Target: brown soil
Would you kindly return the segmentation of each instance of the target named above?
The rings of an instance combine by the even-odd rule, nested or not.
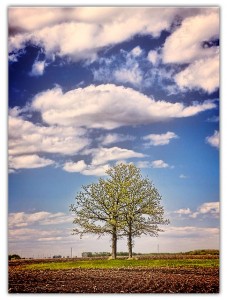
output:
[[[108,269],[82,269],[50,270],[24,270],[21,265],[16,263],[9,266],[9,293],[219,293],[219,268],[204,268],[200,267],[192,268],[132,268]]]

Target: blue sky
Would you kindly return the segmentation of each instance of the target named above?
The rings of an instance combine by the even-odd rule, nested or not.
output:
[[[8,43],[9,55],[9,134],[8,138],[9,154],[9,252],[17,252],[24,256],[52,255],[56,254],[69,255],[71,246],[77,256],[83,251],[109,251],[109,236],[97,241],[96,237],[88,236],[82,240],[71,235],[72,219],[68,209],[81,185],[96,181],[105,174],[107,168],[118,162],[132,162],[140,168],[144,176],[148,176],[159,190],[166,213],[171,222],[159,238],[142,237],[136,240],[134,251],[147,252],[157,251],[157,244],[162,252],[184,251],[202,248],[219,248],[219,10],[215,8],[198,7],[134,8],[89,7],[71,8],[34,8],[8,8],[9,39]],[[118,250],[127,250],[125,241],[120,241]]]

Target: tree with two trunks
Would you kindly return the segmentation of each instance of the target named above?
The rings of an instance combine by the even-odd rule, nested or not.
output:
[[[132,164],[125,164],[121,163],[106,170],[107,178],[100,178],[97,183],[93,183],[82,187],[82,189],[76,196],[76,203],[71,205],[70,210],[76,215],[73,222],[76,226],[73,230],[73,234],[78,234],[82,237],[85,234],[92,233],[100,236],[105,235],[111,235],[112,247],[112,259],[116,259],[117,255],[117,240],[122,237],[127,237],[129,258],[132,258],[133,240],[135,237],[139,237],[143,234],[157,237],[159,232],[164,231],[158,225],[167,225],[170,221],[164,218],[164,210],[160,203],[161,197],[151,181],[147,178],[143,178],[139,168]]]

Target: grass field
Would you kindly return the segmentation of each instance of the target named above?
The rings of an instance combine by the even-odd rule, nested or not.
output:
[[[45,270],[46,269],[54,270],[59,269],[59,270],[66,269],[78,268],[89,269],[95,269],[99,268],[103,269],[116,268],[125,268],[144,267],[151,268],[158,267],[156,268],[165,267],[219,267],[219,259],[170,259],[172,260],[166,259],[158,259],[152,260],[148,259],[140,260],[127,260],[118,259],[114,260],[86,260],[62,262],[46,262],[30,264],[23,267],[29,269]]]

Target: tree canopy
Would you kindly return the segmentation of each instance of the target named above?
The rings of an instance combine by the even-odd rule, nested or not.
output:
[[[100,236],[107,234],[111,235],[112,239],[112,258],[116,258],[117,248],[117,239],[126,235],[128,242],[129,257],[132,257],[133,237],[139,237],[143,234],[154,236],[158,236],[158,232],[163,231],[158,225],[170,223],[164,217],[164,210],[160,203],[161,197],[151,181],[147,178],[143,178],[139,169],[132,164],[125,164],[121,163],[111,168],[106,171],[107,179],[100,178],[97,183],[93,183],[86,186],[82,186],[82,190],[76,196],[76,203],[70,206],[70,210],[76,214],[73,222],[76,226],[73,231],[74,234],[80,234],[82,236],[87,233],[92,233]]]

